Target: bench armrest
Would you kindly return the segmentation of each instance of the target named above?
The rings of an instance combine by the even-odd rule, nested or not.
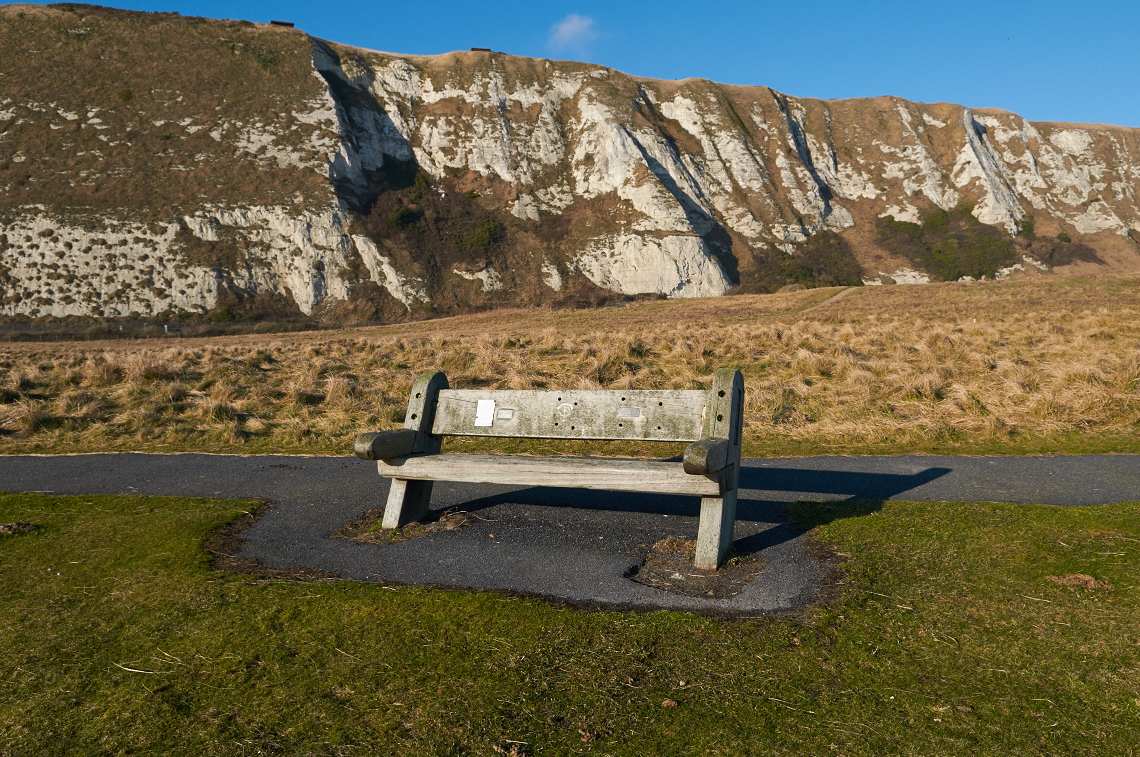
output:
[[[692,443],[686,448],[683,458],[683,466],[686,473],[694,475],[699,475],[715,473],[726,467],[728,461],[729,443],[728,439],[713,437],[708,437]]]
[[[365,460],[374,460],[387,459],[407,455],[413,452],[418,432],[413,429],[401,429],[396,431],[374,432],[361,434],[355,439],[354,450],[356,456]]]

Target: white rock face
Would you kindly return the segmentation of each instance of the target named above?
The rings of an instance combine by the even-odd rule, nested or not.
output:
[[[732,285],[719,264],[712,258],[704,241],[696,236],[670,236],[662,238],[648,238],[630,234],[611,239],[605,238],[583,252],[573,261],[576,268],[598,286],[625,294],[660,293],[673,298],[685,296],[708,297],[721,295]]]
[[[194,216],[186,216],[182,220],[193,235],[205,241],[218,241],[223,232],[237,236],[247,261],[239,270],[231,271],[236,286],[251,293],[265,291],[290,294],[302,312],[308,314],[325,297],[345,299],[348,293],[346,270],[349,266],[350,240],[346,233],[346,219],[341,212],[332,210],[321,213],[302,212],[294,215],[285,207],[232,208],[204,209]]]
[[[201,311],[213,306],[217,296],[218,280],[214,269],[182,265],[175,245],[178,224],[150,226],[128,223],[105,226],[88,218],[82,227],[34,212],[0,228],[0,281],[7,279],[6,289],[9,293],[0,306],[0,314],[38,316],[104,316],[151,315],[168,310]]]
[[[1024,218],[1024,212],[1020,206],[1003,162],[995,153],[982,126],[974,119],[972,111],[965,109],[962,116],[966,139],[953,170],[954,182],[957,187],[963,188],[976,181],[982,192],[982,199],[974,208],[973,215],[984,224],[1003,224],[1012,235],[1018,231],[1019,222]]]
[[[502,284],[501,275],[489,264],[479,271],[473,272],[468,272],[457,269],[453,269],[453,273],[467,280],[481,282],[480,291],[486,292],[498,290],[502,288]]]
[[[0,314],[42,316],[95,315],[107,316],[152,315],[168,311],[204,311],[214,306],[222,285],[254,294],[265,292],[287,294],[308,315],[324,298],[345,299],[348,294],[348,271],[351,253],[359,252],[372,279],[409,308],[413,300],[428,301],[423,281],[399,273],[369,239],[347,235],[344,212],[331,209],[323,213],[296,212],[286,207],[209,208],[174,222],[150,227],[139,224],[120,224],[93,231],[38,213],[0,227],[9,247],[0,254],[0,273],[17,283],[0,308]],[[242,263],[231,270],[185,264],[183,243],[177,238],[180,226],[202,241],[226,240],[241,251]]]
[[[1042,211],[1070,225],[1079,233],[1088,234],[1109,230],[1126,237],[1130,227],[1135,229],[1140,210],[1136,202],[1136,189],[1140,181],[1140,168],[1124,141],[1113,130],[1097,131],[1075,128],[1056,128],[1049,125],[1034,125],[1013,114],[979,117],[1001,151],[1000,156],[1012,178],[1017,194],[1036,210]],[[1109,147],[1113,160],[1111,164],[1094,149],[1098,142]],[[1106,180],[1115,175],[1115,182]]]
[[[405,276],[395,269],[389,257],[380,253],[375,243],[366,237],[354,235],[352,239],[370,274],[371,280],[379,284],[410,310],[414,299],[425,303],[429,302],[425,284],[421,279]]]
[[[463,88],[449,81],[440,89],[407,61],[395,60],[377,68],[371,90],[387,112],[401,115],[391,120],[406,140],[417,131],[415,156],[421,167],[432,174],[440,175],[448,168],[464,168],[484,174],[493,174],[512,184],[530,185],[538,174],[561,161],[566,146],[557,117],[557,109],[561,102],[575,94],[585,80],[581,74],[567,75],[557,72],[543,87],[537,83],[521,85],[510,91],[504,76],[498,72],[475,75],[471,84]],[[413,112],[417,103],[434,104],[447,101],[462,103],[473,113],[460,119],[447,115],[429,115],[417,120]],[[521,108],[538,107],[539,115],[535,121],[513,122],[505,114],[515,104]]]
[[[413,300],[428,301],[423,281],[399,273],[368,239],[349,237],[347,211],[337,207],[316,210],[282,206],[203,207],[193,213],[156,226],[85,218],[96,231],[76,226],[31,206],[0,229],[7,241],[0,257],[0,271],[11,281],[0,314],[43,316],[92,315],[108,316],[152,315],[168,311],[205,311],[215,305],[222,286],[254,294],[266,292],[287,294],[308,315],[324,298],[343,299],[348,296],[350,255],[359,252],[372,279],[409,308]],[[215,141],[231,140],[236,150],[300,169],[315,170],[330,179],[363,185],[366,172],[382,167],[385,154],[408,161],[413,157],[410,147],[383,113],[343,105],[327,91],[290,114],[297,122],[312,126],[303,150],[278,145],[281,126],[222,122],[210,135]],[[241,252],[239,266],[223,269],[185,264],[178,232],[182,227],[201,241],[226,242]],[[324,81],[322,74],[350,81],[341,68],[318,46],[314,48],[314,75]],[[191,133],[199,129],[190,119],[179,123]],[[99,126],[92,111],[87,122]],[[317,150],[317,160],[306,156]]]
[[[998,269],[994,276],[995,280],[1000,281],[1008,279],[1013,273],[1026,270],[1026,266],[1020,263],[1016,263],[1011,266]]]
[[[526,220],[540,220],[540,205],[534,195],[528,194],[523,194],[516,199],[512,207],[511,212],[515,217]]]
[[[897,205],[888,206],[886,210],[878,216],[881,217],[891,216],[897,221],[917,224],[921,223],[921,218],[917,209],[908,203],[903,203],[901,207]]]
[[[717,296],[733,285],[711,250],[747,261],[751,253],[792,252],[813,234],[844,231],[875,216],[920,224],[930,204],[948,211],[969,201],[978,220],[1017,235],[1029,214],[1077,234],[1140,234],[1140,139],[1133,130],[1026,122],[1013,114],[884,98],[825,102],[786,96],[764,88],[724,87],[705,81],[653,82],[598,68],[501,56],[430,58],[338,53],[316,42],[311,69],[320,91],[250,123],[206,115],[147,117],[147,122],[206,136],[253,170],[290,169],[333,187],[321,204],[242,204],[201,201],[156,224],[111,218],[57,217],[40,207],[8,208],[0,224],[0,313],[11,315],[121,315],[209,309],[225,287],[287,294],[308,314],[324,300],[348,297],[358,254],[369,277],[409,309],[428,302],[428,283],[371,240],[349,230],[381,170],[417,167],[434,179],[491,189],[482,200],[524,234],[561,213],[577,222],[574,249],[546,249],[539,273],[546,288],[560,292],[578,274],[613,292],[690,297]],[[43,117],[52,130],[84,127],[113,148],[112,115],[96,107],[67,108],[0,97],[0,125]],[[187,236],[231,247],[241,262],[231,270],[189,265],[185,256]],[[444,267],[439,276],[477,280],[481,291],[508,298],[515,277],[497,260],[477,273]],[[867,278],[864,283],[926,283],[928,273],[904,269]],[[22,166],[29,156],[0,132],[0,165]],[[1004,276],[1026,267],[1043,268],[1039,260],[1011,266]]]
[[[901,103],[896,103],[896,111],[899,115],[902,137],[898,145],[888,144],[875,137],[871,143],[878,148],[884,156],[893,156],[897,158],[895,162],[884,158],[881,163],[881,178],[886,179],[901,179],[901,187],[906,198],[918,193],[923,194],[931,203],[944,210],[949,210],[959,202],[959,195],[951,188],[945,185],[949,177],[930,153],[927,142],[912,124],[910,111]]]
[[[930,282],[930,276],[926,273],[904,268],[896,271],[890,274],[879,272],[880,277],[886,276],[893,280],[895,284],[904,285],[926,284]],[[880,279],[877,283],[882,283]]]
[[[549,261],[544,260],[542,264],[541,269],[544,284],[555,291],[561,291],[563,284],[562,276],[557,266]]]
[[[1089,206],[1087,210],[1081,213],[1071,215],[1069,219],[1079,233],[1090,234],[1105,230],[1112,230],[1123,236],[1127,236],[1127,226],[1113,211],[1111,207],[1101,201],[1093,201]]]
[[[330,85],[326,107],[318,111],[327,122],[330,104],[338,127],[339,139],[329,164],[329,178],[344,180],[352,184],[362,186],[366,184],[366,172],[383,168],[385,154],[400,160],[411,160],[413,156],[410,147],[387,112],[370,108],[358,107],[336,98]],[[322,45],[314,45],[313,63],[316,74],[328,80],[339,80],[345,86],[360,86],[359,77],[367,72],[358,72],[357,80],[343,69],[326,51]]]

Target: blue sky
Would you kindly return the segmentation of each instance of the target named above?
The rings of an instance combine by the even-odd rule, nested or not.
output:
[[[114,3],[118,7],[257,21],[290,20],[314,36],[369,48],[401,53],[433,54],[479,46],[519,55],[585,60],[642,76],[671,79],[698,77],[729,83],[766,85],[795,96],[829,98],[895,95],[922,102],[944,101],[1013,111],[1033,120],[1109,123],[1140,127],[1140,0],[1022,1],[945,0],[938,2],[795,0],[751,2],[537,2],[501,1],[302,2],[179,0]]]

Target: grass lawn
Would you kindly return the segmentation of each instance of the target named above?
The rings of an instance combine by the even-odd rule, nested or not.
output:
[[[0,523],[31,522],[40,530],[0,537],[0,754],[594,754],[625,755],[1134,754],[1140,731],[1140,617],[1137,613],[1140,504],[1073,508],[992,504],[922,503],[800,504],[797,512],[844,561],[837,600],[799,617],[727,621],[677,613],[621,614],[558,608],[534,599],[373,584],[271,581],[212,571],[201,541],[210,530],[254,506],[248,501],[142,497],[0,496]],[[1045,577],[1083,573],[1115,585],[1113,591],[1056,585]]]

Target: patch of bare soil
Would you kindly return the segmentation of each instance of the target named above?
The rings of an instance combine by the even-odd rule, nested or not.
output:
[[[454,509],[441,512],[430,513],[425,521],[411,523],[397,529],[383,529],[378,526],[382,521],[384,509],[369,510],[361,519],[332,534],[331,538],[346,539],[369,544],[389,544],[402,542],[421,537],[435,532],[456,530],[472,523],[472,519],[466,512]]]
[[[339,580],[337,576],[327,572],[304,568],[279,569],[266,567],[254,558],[237,557],[243,541],[240,534],[255,524],[273,505],[264,501],[259,507],[240,516],[212,532],[203,543],[203,547],[213,558],[211,562],[212,569],[231,573],[256,575],[266,579],[304,581]]]
[[[730,554],[724,565],[716,571],[699,571],[692,566],[697,544],[694,540],[687,540],[676,537],[669,537],[654,544],[646,550],[642,563],[630,571],[625,577],[642,584],[663,591],[704,598],[727,598],[737,595],[766,568],[766,561],[754,554]]]
[[[1046,577],[1048,581],[1059,585],[1068,586],[1076,586],[1091,590],[1097,590],[1114,591],[1115,587],[1113,584],[1100,580],[1086,574],[1071,574],[1064,576],[1055,576],[1051,575]]]
[[[8,523],[0,524],[0,535],[8,535],[30,533],[38,529],[37,525],[27,523],[17,522],[15,523]]]

